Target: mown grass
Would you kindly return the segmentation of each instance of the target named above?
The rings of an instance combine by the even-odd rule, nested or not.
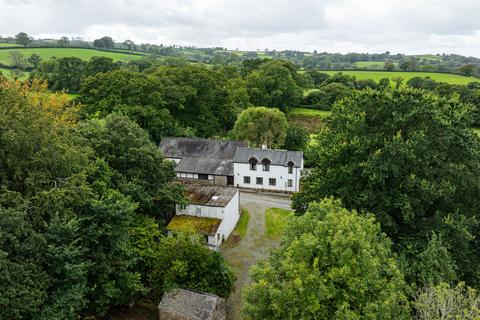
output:
[[[293,211],[277,208],[270,208],[265,211],[266,233],[266,237],[273,239],[279,239],[282,235],[284,231],[288,224],[289,219],[293,216]]]
[[[237,224],[232,232],[229,237],[223,244],[224,247],[233,247],[238,244],[241,239],[245,237],[247,233],[248,225],[250,219],[250,215],[248,211],[243,209],[242,208],[241,213],[239,220]]]
[[[314,133],[319,131],[323,127],[324,127],[327,119],[331,113],[330,111],[319,110],[306,108],[294,108],[288,112],[287,117],[289,122],[297,125],[305,129],[309,133]]]
[[[331,113],[331,111],[320,110],[307,108],[295,108],[291,110],[287,113],[291,116],[299,115],[306,116],[312,116],[316,117],[327,118]]]
[[[471,82],[480,82],[480,79],[458,75],[452,74],[439,73],[417,72],[381,71],[320,71],[331,75],[341,72],[346,75],[355,76],[357,80],[364,80],[371,79],[377,81],[383,78],[389,78],[391,79],[397,77],[403,78],[405,82],[414,77],[429,77],[433,80],[453,84],[467,84]]]
[[[91,49],[69,48],[20,48],[22,49],[4,50],[0,50],[0,62],[7,65],[11,65],[10,56],[10,51],[18,51],[28,58],[31,54],[35,53],[45,60],[54,57],[60,58],[65,57],[77,57],[83,60],[88,60],[92,57],[97,56],[109,57],[116,61],[129,61],[134,59],[138,59],[142,56],[136,55],[132,55],[114,52],[102,51]]]

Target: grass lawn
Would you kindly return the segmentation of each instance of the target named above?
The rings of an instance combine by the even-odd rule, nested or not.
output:
[[[407,81],[412,78],[417,76],[422,77],[429,77],[433,80],[453,84],[467,84],[471,82],[480,82],[480,79],[458,75],[441,73],[415,72],[402,72],[394,71],[390,72],[386,71],[320,71],[331,75],[341,72],[346,75],[355,76],[357,80],[361,80],[372,79],[376,81],[380,80],[382,78],[390,78],[399,77],[403,78]]]
[[[331,113],[331,111],[319,110],[307,108],[295,108],[291,110],[290,110],[288,114],[290,116],[294,116],[298,115],[303,116],[311,116],[323,118],[327,118]]]
[[[88,60],[92,57],[96,56],[100,56],[109,57],[116,61],[120,60],[123,61],[127,61],[141,58],[137,55],[132,55],[114,52],[101,51],[92,49],[68,48],[23,48],[21,49],[14,49],[15,51],[19,51],[27,58],[34,53],[38,55],[45,60],[54,57],[60,58],[65,57],[77,57],[83,60]],[[9,54],[11,50],[0,50],[0,62],[7,65],[11,64]]]
[[[238,222],[234,229],[227,240],[223,243],[223,246],[228,247],[234,247],[242,238],[246,236],[247,232],[248,224],[250,219],[250,215],[248,211],[243,209],[242,208],[240,217]]]
[[[265,211],[266,233],[266,237],[273,239],[279,239],[282,235],[284,231],[288,224],[289,219],[293,216],[293,211],[277,208],[270,208]]]

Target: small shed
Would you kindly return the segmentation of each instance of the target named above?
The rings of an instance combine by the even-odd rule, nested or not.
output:
[[[224,299],[212,294],[198,292],[190,290],[180,289],[176,289],[164,294],[158,308],[160,320],[225,320],[226,316],[225,303]]]
[[[239,201],[239,191],[234,188],[191,184],[187,186],[186,195],[190,203],[185,208],[177,207],[176,214],[167,227],[170,232],[181,231],[193,232],[204,236],[208,245],[213,249],[217,249],[226,238],[230,235],[238,221],[240,216]]]

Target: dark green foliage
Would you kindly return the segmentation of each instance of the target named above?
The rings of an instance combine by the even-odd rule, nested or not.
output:
[[[250,73],[246,78],[248,90],[251,100],[254,105],[278,108],[283,111],[299,105],[302,97],[302,91],[296,80],[296,70],[292,70],[281,61],[274,61],[264,62],[258,69]]]
[[[327,128],[320,133],[314,147],[315,167],[304,181],[302,192],[294,196],[294,206],[299,214],[304,212],[310,202],[329,196],[341,198],[346,207],[374,213],[385,232],[392,238],[396,251],[406,256],[408,268],[421,252],[425,252],[426,259],[431,235],[433,231],[442,238],[441,246],[437,243],[434,250],[441,253],[446,249],[458,268],[457,275],[475,286],[480,280],[477,270],[480,262],[476,237],[478,230],[478,214],[480,207],[478,195],[480,191],[480,141],[469,127],[470,108],[455,99],[445,99],[417,90],[403,89],[380,91],[362,91],[336,104]],[[411,280],[420,282],[444,277],[451,278],[450,271],[438,269],[432,261],[423,265],[432,267],[421,272],[439,272],[438,276],[433,275],[425,276],[410,274]],[[441,259],[442,255],[436,254],[435,259]]]
[[[252,269],[253,284],[246,290],[244,311],[249,319],[409,319],[409,311],[406,295],[406,286],[393,254],[390,249],[390,241],[381,231],[372,215],[362,216],[344,209],[338,201],[326,199],[319,203],[312,203],[305,215],[291,220],[279,249],[273,251],[268,261],[260,263]]]
[[[121,112],[129,117],[140,125],[143,129],[147,130],[154,141],[159,142],[161,138],[166,135],[172,135],[177,131],[175,123],[165,105],[162,85],[159,80],[145,77],[145,75],[140,73],[121,70],[96,75],[95,77],[89,77],[83,82],[78,99],[84,105],[83,112],[88,116],[93,116],[104,117],[113,112]]]
[[[102,37],[102,38],[94,40],[93,45],[98,48],[111,49],[114,47],[114,42],[112,38],[107,36]]]
[[[352,93],[353,89],[350,88],[341,83],[332,82],[321,87],[317,90],[309,92],[307,96],[304,99],[304,104],[311,107],[321,110],[330,110],[333,104],[337,101],[342,99]]]
[[[79,132],[85,140],[83,144],[90,146],[98,157],[104,159],[112,170],[111,181],[117,190],[128,196],[138,204],[137,212],[160,219],[167,220],[174,214],[175,209],[174,204],[183,202],[181,185],[170,183],[175,176],[172,162],[165,159],[160,150],[150,139],[147,133],[127,117],[113,112],[104,119],[85,121],[79,125]]]
[[[290,124],[287,129],[285,141],[282,148],[286,150],[298,151],[302,151],[306,149],[307,145],[309,139],[307,133],[303,128],[299,126],[294,124]]]
[[[67,57],[65,58],[61,58],[54,60],[55,65],[54,66],[51,74],[48,75],[49,87],[53,90],[66,90],[71,93],[75,93],[79,91],[81,81],[86,63],[79,58],[75,57]]]
[[[113,62],[113,59],[106,57],[92,57],[86,64],[83,72],[82,77],[86,77],[93,76],[99,73],[103,73],[113,71],[119,68],[119,64]]]
[[[235,278],[233,271],[220,254],[207,248],[202,240],[196,236],[179,234],[175,236],[163,238],[160,242],[158,252],[157,269],[158,273],[154,274],[152,280],[155,287],[161,292],[167,291],[175,287],[189,288],[196,290],[215,294],[225,298],[229,296],[233,289]]]

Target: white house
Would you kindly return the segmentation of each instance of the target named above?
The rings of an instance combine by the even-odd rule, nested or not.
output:
[[[303,164],[303,152],[283,150],[248,148],[245,143],[238,141],[229,141],[194,138],[164,138],[159,145],[166,157],[176,163],[175,170],[178,179],[207,185],[232,186],[243,188],[289,192],[298,192]]]
[[[183,208],[177,206],[176,214],[167,227],[170,232],[180,231],[184,231],[197,233],[203,235],[209,247],[213,249],[218,249],[222,242],[228,238],[236,225],[240,216],[239,201],[239,193],[237,189],[228,187],[210,186],[191,184],[187,185],[186,195],[190,204]]]
[[[299,191],[301,172],[303,169],[303,152],[280,150],[262,149],[239,147],[236,151],[234,157],[234,183],[236,187],[292,192]]]

